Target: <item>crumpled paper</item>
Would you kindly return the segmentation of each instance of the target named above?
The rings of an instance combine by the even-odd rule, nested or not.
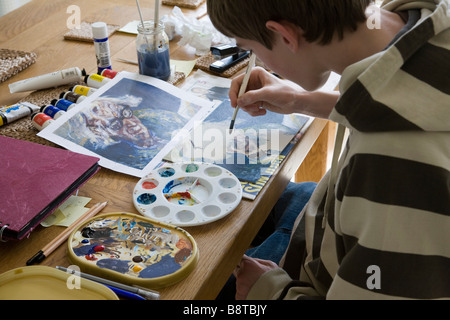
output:
[[[201,20],[198,20],[194,18],[189,18],[185,16],[179,7],[175,6],[170,15],[163,17],[163,21],[168,22],[174,25],[176,33],[181,35],[181,39],[178,44],[184,46],[189,45],[195,48],[197,56],[202,56],[208,53],[212,44],[235,44],[235,40],[225,36],[216,29],[212,24],[210,20],[205,18]]]

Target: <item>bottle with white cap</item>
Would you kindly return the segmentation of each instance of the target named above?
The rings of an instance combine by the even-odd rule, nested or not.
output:
[[[100,73],[105,69],[111,69],[111,57],[109,43],[107,25],[103,22],[96,22],[92,24],[92,32],[94,40],[94,44],[95,48],[97,61],[98,71]]]

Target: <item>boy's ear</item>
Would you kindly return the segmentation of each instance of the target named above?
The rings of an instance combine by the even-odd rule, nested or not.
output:
[[[289,22],[285,21],[279,21],[281,22],[273,21],[266,21],[266,28],[279,35],[287,46],[289,47],[289,49],[295,53],[300,47],[300,42],[302,35],[301,28]]]

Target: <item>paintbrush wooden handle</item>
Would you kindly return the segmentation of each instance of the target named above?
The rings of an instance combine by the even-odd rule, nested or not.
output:
[[[94,216],[99,212],[106,206],[107,202],[99,203],[90,208],[86,213],[81,216],[68,227],[60,234],[50,243],[45,246],[42,250],[46,256],[52,252],[64,242],[78,225],[89,219]]]
[[[252,53],[250,58],[246,72],[238,94],[238,98],[239,98],[246,92],[251,73],[256,61],[256,54]],[[239,110],[239,106],[236,106],[236,107],[234,111],[230,125],[229,131],[230,135],[232,131],[233,130],[236,117]]]
[[[30,265],[41,262],[43,260],[50,254],[55,250],[65,241],[66,241],[75,228],[79,226],[82,223],[93,217],[104,208],[107,204],[107,202],[102,202],[104,203],[99,203],[95,205],[75,221],[60,234],[30,259],[25,264]]]

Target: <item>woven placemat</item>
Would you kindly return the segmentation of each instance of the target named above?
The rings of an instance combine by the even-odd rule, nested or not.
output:
[[[38,130],[33,125],[29,116],[27,116],[4,126],[0,127],[0,135],[41,144],[54,147],[59,147],[56,144],[38,136],[37,137]],[[53,99],[59,99],[59,95],[63,92],[67,91],[69,88],[76,84],[85,84],[81,82],[62,86],[55,88],[35,91],[18,102],[28,102],[38,106],[49,105]]]
[[[186,8],[195,9],[197,8],[205,2],[207,0],[163,0],[162,3],[163,5],[176,6]]]
[[[28,67],[36,61],[37,55],[32,52],[27,52],[14,50],[4,49],[0,49],[0,83],[8,79]]]
[[[215,57],[211,54],[213,53],[208,53],[208,54],[201,57],[197,59],[195,66],[195,68],[220,76],[228,78],[231,77],[244,68],[248,65],[250,59],[248,58],[245,59],[228,69],[224,72],[222,73],[218,73],[214,72],[209,69],[210,64],[211,64],[216,61]]]
[[[64,39],[68,40],[72,40],[89,42],[93,42],[92,26],[91,22],[82,21],[80,25],[80,29],[75,28],[64,34]],[[108,33],[108,37],[109,37],[121,27],[117,25],[115,25],[107,24]]]
[[[175,72],[173,76],[172,76],[166,81],[169,83],[175,86],[176,86],[182,82],[186,77],[184,73],[180,72]]]

